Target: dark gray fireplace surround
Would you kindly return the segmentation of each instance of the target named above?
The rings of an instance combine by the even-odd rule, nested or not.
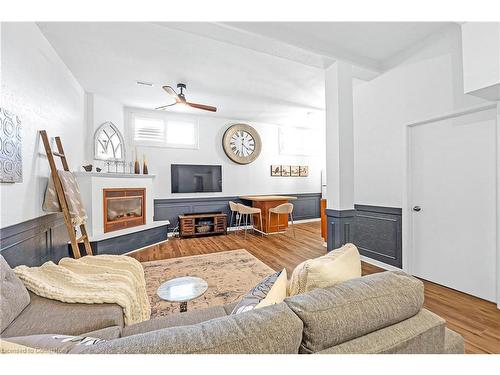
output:
[[[401,268],[401,208],[396,208],[356,205],[354,210],[342,211],[327,210],[328,230],[329,235],[328,248],[330,250],[346,242],[352,242],[356,244],[363,255]],[[69,255],[68,238],[62,214],[50,214],[0,229],[0,252],[13,267],[22,264],[30,266],[38,266],[49,260],[56,262],[61,258]],[[223,211],[230,215],[228,204],[229,200],[246,204],[251,204],[233,196],[227,197],[211,197],[160,199],[154,200],[154,220],[170,220],[171,224],[167,230],[171,231],[177,226],[177,215],[188,213]],[[116,254],[123,253],[164,240],[167,234],[163,226],[107,240],[98,244],[93,244],[94,252],[98,254]],[[294,219],[299,220],[320,218],[320,193],[310,193],[308,194],[286,194],[298,197],[294,202]]]

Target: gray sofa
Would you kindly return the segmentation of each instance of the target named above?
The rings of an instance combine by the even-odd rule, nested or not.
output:
[[[231,316],[232,305],[218,306],[151,320],[124,327],[121,309],[115,305],[100,305],[68,304],[50,300],[29,293],[2,258],[1,315],[1,338],[26,346],[39,347],[36,343],[41,334],[61,334],[97,337],[107,340],[92,346],[74,346],[68,353],[162,353],[167,354],[190,353],[247,353],[300,354],[371,353],[464,353],[464,344],[461,336],[445,327],[445,321],[436,315],[422,308],[424,296],[422,282],[401,272],[385,272],[352,280],[330,287],[287,298],[283,303]]]

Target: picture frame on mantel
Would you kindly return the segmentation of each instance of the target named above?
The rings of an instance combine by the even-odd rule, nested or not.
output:
[[[290,172],[291,177],[299,177],[300,175],[300,166],[291,166],[291,174]]]

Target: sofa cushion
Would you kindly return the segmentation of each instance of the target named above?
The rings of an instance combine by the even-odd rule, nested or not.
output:
[[[417,314],[423,306],[424,292],[423,283],[417,279],[398,271],[379,273],[347,281],[328,288],[314,290],[310,292],[285,299],[285,303],[300,317],[304,324],[303,340],[301,346],[301,352],[306,353],[318,352],[322,350],[399,322]]]
[[[28,292],[21,280],[17,277],[4,258],[0,254],[0,302],[0,332],[3,332],[12,322],[26,307],[30,302],[30,297]]]
[[[295,268],[290,279],[288,290],[290,296],[307,292],[317,288],[321,288],[328,287],[347,280],[361,277],[361,263],[359,253],[355,245],[348,243],[341,247],[333,250],[324,256],[304,261]]]
[[[213,306],[207,308],[188,311],[187,312],[170,315],[162,317],[154,318],[150,320],[124,327],[122,334],[123,337],[157,330],[165,328],[197,324],[212,319],[226,316],[227,314],[223,306]]]
[[[11,323],[9,327],[2,332],[2,337],[24,336],[38,334],[51,334],[55,333],[69,335],[77,335],[107,327],[114,326],[123,327],[123,312],[120,306],[113,304],[92,304],[66,303],[41,297],[30,292],[31,302],[15,320]]]
[[[265,278],[243,296],[241,300],[235,307],[231,314],[236,314],[255,309],[283,302],[287,295],[287,277],[286,268],[281,271],[273,274]]]
[[[40,335],[35,335],[16,337],[12,337],[8,339],[9,342],[25,346],[30,348],[37,349],[47,352],[63,354],[70,353],[75,347],[87,347],[99,344],[100,343],[105,342],[105,340],[93,337],[50,334],[44,334]]]
[[[238,314],[214,319],[194,325],[168,328],[136,335],[124,337],[87,348],[80,348],[72,352],[87,353],[98,353],[111,354],[115,353],[174,354],[201,353],[212,354],[229,354],[233,353],[246,354],[273,353],[278,354],[297,353],[302,337],[302,321],[283,303],[282,303]]]

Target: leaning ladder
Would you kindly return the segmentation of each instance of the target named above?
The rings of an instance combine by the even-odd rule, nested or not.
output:
[[[48,161],[50,166],[52,179],[53,179],[58,199],[64,218],[65,223],[68,233],[74,258],[80,258],[81,255],[79,247],[79,243],[83,243],[87,255],[92,255],[92,249],[88,237],[87,230],[84,223],[79,226],[81,234],[81,237],[77,238],[75,228],[71,222],[71,219],[62,184],[60,180],[55,162],[54,156],[60,157],[64,171],[69,171],[69,167],[65,156],[60,137],[55,137],[55,140],[58,152],[53,152],[51,149],[49,140],[45,130],[41,130],[40,133],[45,149]]]

